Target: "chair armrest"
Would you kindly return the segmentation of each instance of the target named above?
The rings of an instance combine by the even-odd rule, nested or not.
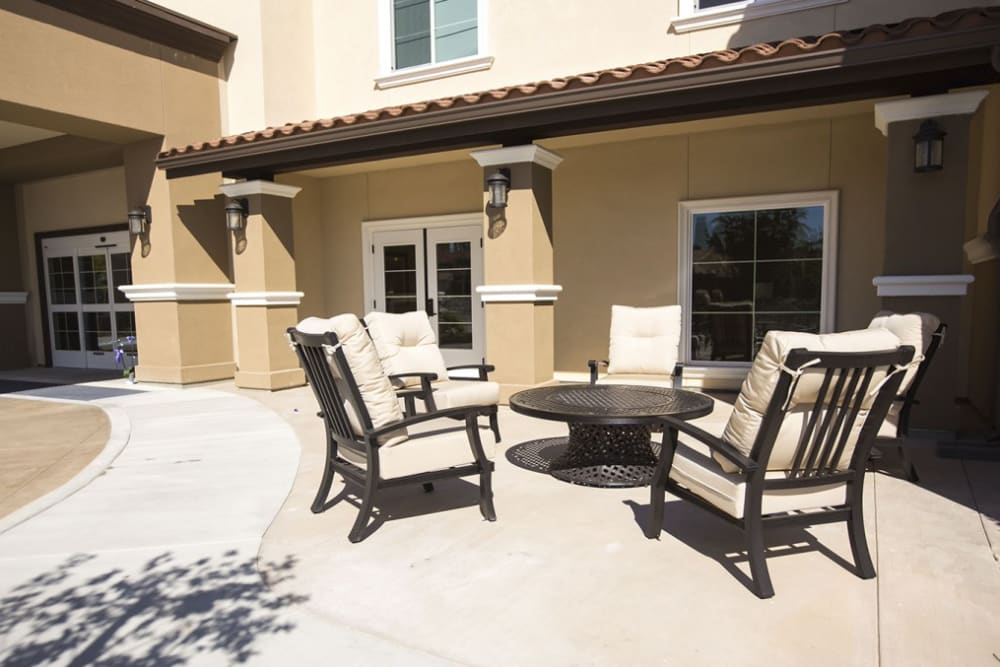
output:
[[[607,367],[609,363],[607,360],[592,360],[587,361],[588,366],[590,370],[590,384],[595,384],[598,378],[598,366],[602,365],[605,367]]]
[[[438,379],[437,373],[431,372],[410,372],[406,373],[401,373],[388,375],[389,381],[400,379],[415,377],[420,378],[422,385],[426,379],[426,381],[433,381]]]
[[[479,371],[479,375],[478,379],[481,381],[488,381],[488,373],[495,371],[495,366],[491,364],[467,364],[452,366],[446,368],[446,371],[472,369],[476,369]]]
[[[677,362],[675,365],[672,376],[672,380],[673,388],[677,389],[681,389],[682,387],[683,363]]]
[[[413,425],[442,418],[466,418],[470,415],[477,416],[489,413],[492,406],[461,406],[459,407],[451,408],[424,413],[397,421],[367,432],[366,436],[370,438],[376,438]]]
[[[699,428],[684,420],[669,416],[662,418],[662,422],[667,426],[692,437],[700,441],[738,467],[748,473],[756,469],[758,464],[718,437]]]

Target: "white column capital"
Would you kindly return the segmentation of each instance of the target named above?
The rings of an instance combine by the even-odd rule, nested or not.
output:
[[[515,146],[471,152],[470,154],[481,167],[503,167],[521,163],[534,163],[553,171],[563,160],[561,156],[538,145],[531,144],[529,145]]]
[[[982,101],[989,94],[989,90],[972,90],[963,92],[923,96],[877,103],[874,108],[875,125],[884,135],[888,137],[888,127],[892,122],[932,118],[953,115],[967,115],[975,113]]]
[[[302,188],[297,186],[281,184],[272,181],[256,180],[220,184],[220,192],[231,198],[245,197],[251,195],[269,195],[291,199],[295,197]]]

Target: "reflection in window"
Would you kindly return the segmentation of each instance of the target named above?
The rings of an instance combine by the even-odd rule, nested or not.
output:
[[[106,351],[112,349],[113,335],[111,324],[111,312],[105,311],[101,312],[83,312],[85,350],[90,351]]]
[[[436,243],[438,318],[438,334],[439,344],[442,348],[457,349],[472,349],[473,344],[472,327],[472,311],[471,244],[467,242]]]
[[[56,350],[65,351],[80,351],[80,342],[79,319],[76,312],[52,312],[54,346]]]
[[[391,313],[403,313],[417,310],[417,280],[416,247],[412,245],[385,246],[383,250],[385,294],[385,311]]]
[[[105,254],[100,255],[82,256],[78,257],[81,300],[84,304],[109,303],[107,258]]]
[[[125,285],[130,285],[132,280],[131,274],[130,253],[113,253],[111,257],[113,284],[113,296],[115,303],[129,303],[127,296],[118,287]]]
[[[49,284],[49,299],[51,304],[62,305],[76,303],[76,290],[75,273],[72,256],[52,257],[47,258]]]
[[[698,212],[692,216],[691,239],[691,360],[745,362],[751,361],[766,332],[773,329],[818,332],[820,327],[823,275],[824,209],[821,205],[722,212]]]
[[[478,31],[477,0],[393,0],[392,22],[393,38],[393,69],[401,69],[426,64],[443,62],[478,54]]]

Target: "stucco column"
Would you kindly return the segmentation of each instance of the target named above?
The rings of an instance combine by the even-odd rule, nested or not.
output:
[[[127,145],[123,150],[128,208],[149,207],[151,219],[145,236],[132,236],[132,283],[121,288],[135,306],[136,332],[139,354],[136,379],[140,381],[186,384],[233,377],[232,319],[227,294],[232,291],[222,199],[217,191],[219,175],[208,175],[169,180],[152,162],[164,144],[161,138]]]
[[[233,234],[233,271],[235,291],[230,295],[234,308],[236,362],[235,384],[239,387],[274,390],[304,384],[304,375],[285,337],[287,328],[296,324],[302,293],[296,290],[292,217],[292,199],[302,188],[265,181],[246,181],[221,186],[221,190],[230,198],[245,200],[248,213],[245,230]]]
[[[0,369],[23,368],[30,365],[28,337],[28,318],[27,303],[29,295],[22,282],[17,219],[14,186],[0,184],[0,338],[4,343],[0,348]]]
[[[972,279],[963,253],[967,224],[976,213],[973,204],[977,181],[970,176],[970,157],[977,152],[970,145],[970,121],[988,91],[973,91],[921,97],[877,104],[875,110],[876,126],[888,137],[884,274],[874,279],[884,309],[899,312],[922,311],[936,314],[948,327],[946,342],[939,350],[920,388],[920,405],[913,410],[912,425],[918,428],[953,431],[959,428],[960,415],[957,397],[967,396],[969,363],[970,300],[967,295]],[[942,170],[920,173],[914,171],[914,135],[926,119],[933,119],[945,133]]]
[[[493,376],[501,385],[501,400],[505,402],[513,392],[553,380],[554,364],[554,327],[553,306],[562,287],[553,284],[552,172],[563,158],[534,144],[475,152],[471,154],[484,169],[484,265],[485,285],[478,290],[486,311],[486,360],[497,368]],[[499,168],[509,170],[511,182],[507,208],[495,209],[490,206],[486,179]]]

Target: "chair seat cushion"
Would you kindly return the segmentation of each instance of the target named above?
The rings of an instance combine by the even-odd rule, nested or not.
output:
[[[725,472],[714,459],[707,445],[681,434],[669,476],[672,480],[733,517],[742,519],[744,512],[746,481],[739,472]],[[777,490],[766,491],[762,500],[763,514],[812,509],[843,504],[846,500],[846,483],[837,483],[809,489]],[[767,473],[767,478],[784,478],[785,472],[773,471]]]
[[[474,463],[475,459],[464,425],[458,426],[452,420],[440,420],[429,424],[431,430],[416,432],[411,428],[408,437],[392,439],[391,444],[383,445],[379,451],[379,478],[385,479],[441,470],[456,466]],[[368,464],[364,454],[342,446],[338,451],[343,458],[363,468]],[[495,453],[495,444],[487,429],[480,427],[480,438],[486,458],[493,460]]]
[[[436,382],[432,384],[435,405],[439,409],[478,405],[495,405],[499,402],[500,390],[498,383],[489,381],[469,380],[447,380],[440,382]]]
[[[899,401],[892,403],[886,417],[879,430],[877,436],[880,438],[895,438],[899,437],[898,431],[899,417],[902,405]]]
[[[672,375],[666,374],[650,374],[628,373],[624,374],[605,375],[597,380],[597,384],[613,384],[636,385],[655,386],[669,388],[674,387],[674,379]]]

